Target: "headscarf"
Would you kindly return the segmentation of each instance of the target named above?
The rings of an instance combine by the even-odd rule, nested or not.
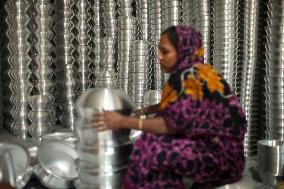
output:
[[[174,72],[190,67],[196,63],[203,63],[204,61],[204,51],[202,47],[202,39],[201,34],[193,29],[194,28],[180,26],[176,26],[176,32],[178,36],[178,40],[177,51],[178,56],[177,63],[173,71]]]
[[[207,125],[204,131],[209,132],[216,133],[218,129],[226,135],[234,135],[243,140],[246,122],[244,114],[239,102],[231,91],[229,86],[222,76],[217,73],[210,65],[204,63],[204,51],[202,47],[202,41],[200,33],[189,27],[176,26],[176,31],[178,36],[177,57],[177,63],[168,80],[164,87],[160,104],[160,111],[158,115],[164,118],[168,126],[177,131],[189,134],[196,128],[200,132],[200,125]],[[222,127],[228,123],[232,126],[225,129]],[[218,127],[211,130],[208,128],[218,126]],[[232,131],[234,134],[228,134]],[[210,116],[206,114],[210,112]]]

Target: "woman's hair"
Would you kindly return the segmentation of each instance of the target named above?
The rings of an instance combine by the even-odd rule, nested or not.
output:
[[[178,35],[176,31],[176,27],[174,26],[170,26],[172,27],[169,27],[160,34],[163,35],[167,35],[170,41],[177,51],[178,47]]]

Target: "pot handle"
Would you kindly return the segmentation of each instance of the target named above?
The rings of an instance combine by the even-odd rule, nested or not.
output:
[[[5,150],[2,157],[3,161],[2,168],[2,181],[10,184],[11,186],[16,187],[16,175],[14,163],[12,156],[9,150]]]

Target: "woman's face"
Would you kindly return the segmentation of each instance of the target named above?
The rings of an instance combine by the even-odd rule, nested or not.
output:
[[[158,48],[159,48],[158,57],[161,66],[161,70],[165,73],[169,73],[172,72],[174,68],[177,63],[177,52],[175,48],[171,42],[166,34],[165,34],[161,36],[160,41]]]

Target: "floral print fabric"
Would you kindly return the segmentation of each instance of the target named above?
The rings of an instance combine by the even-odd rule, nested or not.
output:
[[[203,65],[203,50],[201,47],[201,39],[200,34],[191,28],[181,27],[175,27],[179,37],[178,50],[178,62],[176,68],[171,75],[163,90],[158,117],[163,117],[168,127],[176,131],[175,135],[165,135],[150,133],[145,133],[135,143],[124,184],[124,189],[149,189],[184,188],[182,181],[182,177],[187,177],[195,182],[211,185],[220,185],[233,182],[241,178],[244,167],[245,159],[244,161],[243,143],[246,126],[246,122],[244,114],[239,102],[234,95],[226,81],[209,65]]]

